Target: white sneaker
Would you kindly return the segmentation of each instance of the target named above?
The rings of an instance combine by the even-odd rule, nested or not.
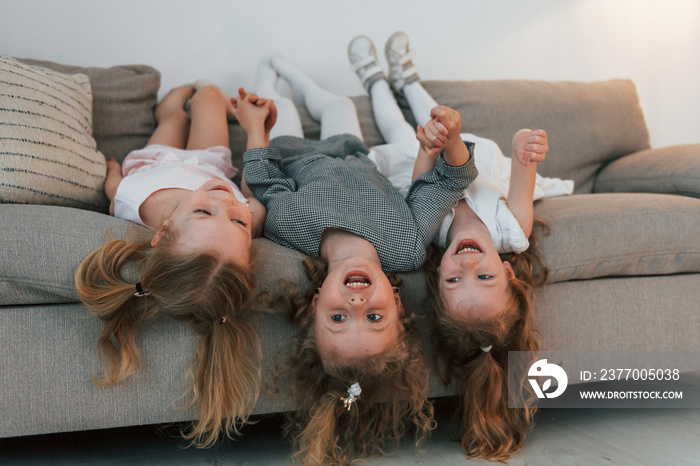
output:
[[[367,36],[361,35],[353,38],[348,47],[348,56],[351,64],[362,84],[368,92],[372,85],[377,81],[381,79],[386,79],[384,72],[378,63],[378,59],[374,45],[371,40]]]
[[[406,33],[398,31],[389,38],[385,46],[385,52],[389,67],[389,81],[396,92],[400,93],[405,85],[419,80],[417,69],[412,62],[413,54],[409,44],[409,39]]]

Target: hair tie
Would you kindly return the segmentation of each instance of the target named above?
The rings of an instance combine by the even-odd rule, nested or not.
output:
[[[227,322],[227,316],[224,316],[220,319],[219,324],[222,325]]]
[[[359,383],[355,382],[349,387],[347,391],[349,395],[348,397],[341,397],[341,401],[343,401],[345,407],[347,407],[348,411],[351,409],[352,404],[356,402],[362,391],[360,387]]]
[[[151,294],[149,290],[146,290],[142,288],[141,282],[137,282],[135,286],[136,287],[136,291],[133,296],[139,297],[143,297],[148,296]]]
[[[481,346],[481,349],[482,351],[487,353],[491,351],[493,345],[488,345],[490,346]]]

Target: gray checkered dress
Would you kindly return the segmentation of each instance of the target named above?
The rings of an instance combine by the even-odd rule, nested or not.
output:
[[[321,237],[326,228],[336,228],[353,233],[369,241],[376,249],[384,270],[388,272],[410,271],[421,266],[426,258],[425,248],[429,245],[437,231],[443,218],[462,196],[465,189],[478,175],[472,156],[467,164],[457,167],[447,165],[441,155],[434,169],[414,180],[405,198],[398,192],[367,157],[368,150],[360,140],[350,135],[340,135],[321,141],[285,136],[274,138],[270,148],[256,148],[244,152],[245,181],[253,193],[267,208],[265,236],[279,244],[313,256],[318,256]],[[473,155],[473,144],[468,143],[469,152]]]

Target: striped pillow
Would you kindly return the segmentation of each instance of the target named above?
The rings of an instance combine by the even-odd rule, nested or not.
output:
[[[0,203],[46,204],[67,206],[93,210],[105,211],[108,202],[104,194],[105,158],[97,149],[92,133],[92,94],[88,77],[83,74],[66,75],[43,67],[26,65],[10,57],[0,57]]]

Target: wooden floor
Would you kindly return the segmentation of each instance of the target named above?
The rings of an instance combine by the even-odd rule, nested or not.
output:
[[[508,463],[517,465],[700,465],[700,409],[542,409],[538,421],[523,450]],[[289,465],[289,446],[281,437],[279,427],[281,416],[269,416],[250,428],[243,439],[207,450],[183,449],[175,427],[152,426],[8,439],[0,439],[0,464],[16,465],[197,465]],[[449,413],[446,406],[438,406],[439,426],[421,454],[406,443],[393,457],[373,458],[361,465],[467,465],[498,464],[475,460],[467,461],[459,444],[448,439],[446,431]]]

